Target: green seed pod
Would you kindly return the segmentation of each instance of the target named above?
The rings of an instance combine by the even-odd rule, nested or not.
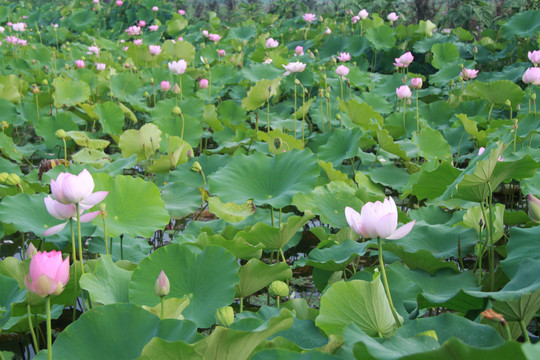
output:
[[[181,107],[175,106],[174,106],[172,110],[173,114],[177,115],[181,115],[182,113],[182,112],[180,108]]]
[[[7,172],[4,172],[0,173],[0,182],[1,184],[5,184],[6,180],[9,175]]]
[[[60,129],[55,132],[55,136],[60,139],[64,139],[66,137],[66,133],[65,130],[61,129]]]
[[[6,185],[13,186],[17,186],[19,183],[20,185],[20,178],[18,175],[14,174],[9,174],[5,181]]]
[[[190,170],[194,172],[201,173],[203,172],[202,167],[198,161],[197,161],[192,164],[194,165],[192,165]]]
[[[289,295],[289,288],[288,286],[285,282],[277,280],[271,283],[268,290],[270,295],[273,297],[281,296],[279,297],[285,297]]]
[[[229,327],[234,321],[235,316],[233,308],[230,306],[226,306],[216,310],[216,320],[217,324],[218,324],[225,327]]]

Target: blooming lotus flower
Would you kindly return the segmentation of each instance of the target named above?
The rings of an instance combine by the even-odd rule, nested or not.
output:
[[[295,56],[300,56],[304,54],[303,47],[301,46],[297,46],[295,49]]]
[[[171,87],[170,83],[167,81],[162,81],[160,84],[161,90],[164,91],[169,91]]]
[[[482,155],[484,153],[485,149],[484,147],[480,147],[479,149],[478,156]],[[500,162],[504,161],[504,158],[501,156],[499,156],[498,161]]]
[[[279,43],[278,41],[273,39],[274,38],[268,38],[266,42],[266,47],[269,48],[274,48],[278,47]]]
[[[307,22],[308,23],[313,23],[317,18],[315,14],[309,13],[307,13],[303,15],[303,20]]]
[[[139,26],[130,26],[129,28],[124,31],[130,36],[136,36],[141,34],[141,27]]]
[[[363,9],[359,11],[358,16],[363,20],[365,20],[369,15],[369,14],[366,9]]]
[[[1,26],[0,27],[0,33],[4,33],[5,32],[5,28]]]
[[[133,44],[138,46],[142,45],[143,40],[141,39],[135,39],[134,41],[133,39]]]
[[[392,22],[397,21],[399,17],[395,12],[391,12],[387,17],[388,20]]]
[[[181,16],[185,15],[186,12],[184,11],[186,10],[180,9],[178,10],[178,14],[183,15]]]
[[[347,62],[351,60],[351,58],[350,53],[347,53],[343,52],[342,54],[341,52],[337,58],[337,59],[342,62]]]
[[[85,168],[81,173],[75,175],[65,172],[59,174],[56,180],[52,179],[50,185],[52,194],[57,201],[66,205],[79,203],[83,209],[87,209],[102,201],[107,195],[109,191],[100,191],[92,193],[95,185],[91,175]]]
[[[208,36],[209,40],[216,42],[218,42],[221,38],[221,36],[217,34],[209,34]]]
[[[531,220],[532,221],[536,223],[540,223],[540,200],[531,194],[529,194],[528,197],[528,214]]]
[[[15,31],[19,32],[23,32],[25,31],[27,26],[26,23],[20,22],[18,23],[14,23],[10,26],[12,26],[12,30]]]
[[[329,27],[327,27],[324,33],[327,35],[331,34],[332,31],[331,30]]]
[[[209,33],[207,30],[203,30],[202,32],[203,36],[208,37]]]
[[[161,52],[162,51],[160,46],[158,45],[149,45],[149,51],[152,56],[159,55]]]
[[[160,9],[156,6],[153,6],[152,9],[152,11],[156,12]]]
[[[403,85],[396,89],[396,93],[399,99],[401,99],[410,98],[412,94],[410,89],[407,85]]]
[[[88,52],[85,54],[92,55],[90,54],[95,54],[96,56],[100,56],[99,55],[100,50],[99,47],[95,46],[91,46],[89,47],[88,48]]]
[[[395,58],[396,63],[395,61],[394,65],[398,67],[407,67],[411,64],[414,59],[414,57],[411,52],[407,52],[398,58]]]
[[[99,4],[99,0],[93,0],[94,5],[95,4]]]
[[[153,32],[157,31],[159,29],[159,25],[150,25],[149,28],[150,31]]]
[[[187,67],[187,63],[185,60],[181,59],[180,60],[171,62],[168,63],[169,70],[173,73],[179,75],[184,73]]]
[[[155,283],[155,294],[160,297],[163,297],[169,294],[170,290],[170,281],[162,269]]]
[[[25,277],[25,283],[28,290],[35,293],[41,297],[45,297],[49,295],[57,295],[62,292],[69,279],[69,255],[64,261],[62,258],[62,253],[59,251],[44,252],[37,252],[32,258],[30,262],[29,274]]]
[[[96,63],[95,65],[97,70],[100,71],[101,71],[105,70],[106,66],[106,64],[102,63]]]
[[[422,88],[423,83],[422,78],[412,78],[411,81],[411,86],[417,90]]]
[[[396,204],[391,196],[381,203],[380,201],[372,202],[367,202],[362,208],[360,213],[349,207],[345,207],[345,215],[348,223],[352,230],[363,237],[368,238],[378,238],[393,240],[402,238],[410,232],[414,225],[415,221],[410,222],[397,229],[398,221],[398,214]]]
[[[226,51],[224,49],[220,49],[219,51],[218,49],[218,54],[220,57],[224,57],[226,55]]]
[[[122,6],[123,5],[123,1],[121,0],[117,0],[116,3],[117,6]]]
[[[291,63],[290,63],[286,65],[283,65],[286,71],[284,74],[285,77],[291,73],[303,72],[305,70],[306,66],[306,64],[299,61]]]
[[[46,236],[58,233],[64,229],[67,224],[69,219],[77,220],[77,215],[76,208],[75,204],[63,204],[53,199],[49,196],[44,199],[47,210],[50,215],[60,220],[65,220],[65,222],[54,226],[46,230],[41,236]],[[79,218],[82,224],[93,220],[96,216],[100,214],[100,211],[83,214],[84,210],[84,207],[88,208],[90,206],[80,206],[79,214]]]
[[[83,60],[76,60],[75,62],[75,66],[80,69],[81,68],[85,68],[85,64]]]
[[[476,78],[479,71],[478,70],[470,69],[463,68],[461,72],[461,76],[462,76],[464,80],[472,79]]]
[[[200,80],[199,85],[201,89],[205,89],[208,88],[209,84],[208,80],[203,78],[203,79]]]
[[[527,84],[529,84],[540,85],[540,67],[532,67],[527,69],[522,78],[523,82]]]
[[[146,26],[146,22],[144,20],[140,20],[137,25],[141,27],[142,28]]]
[[[536,50],[532,52],[529,51],[528,53],[528,57],[531,62],[536,66],[539,64],[540,64],[540,50]]]
[[[345,77],[349,72],[349,68],[344,65],[339,65],[336,70],[336,74],[339,76]]]
[[[354,24],[357,22],[361,19],[360,17],[355,15],[355,17],[354,15],[351,19],[353,25]]]

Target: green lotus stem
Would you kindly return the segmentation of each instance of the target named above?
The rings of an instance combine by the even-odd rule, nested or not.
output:
[[[525,341],[525,342],[530,343],[530,338],[527,331],[526,326],[523,321],[524,320],[520,320],[519,322]]]
[[[48,356],[48,360],[52,360],[52,330],[51,323],[50,302],[50,296],[46,296],[46,316],[47,336],[47,342]]]
[[[296,114],[297,102],[297,98],[296,79],[296,74],[295,72],[294,79],[294,111],[293,115],[294,125],[294,137],[296,140],[297,129],[296,122]]]
[[[270,129],[270,125],[269,110],[270,102],[269,104],[270,98],[270,96],[268,96],[267,101],[267,133],[269,133]],[[258,132],[258,116],[257,118],[257,125],[256,127]]]
[[[243,310],[243,297],[240,297],[240,312],[244,311]]]
[[[490,240],[489,255],[490,255],[489,259],[490,281],[491,289],[493,292],[495,288],[494,281],[495,254],[493,235],[493,220],[492,197],[492,193],[493,191],[490,182],[488,182],[489,194],[489,201],[488,205],[489,213],[489,226],[490,230],[489,232]]]
[[[64,146],[64,160],[67,164],[67,146],[65,138],[66,137],[62,138]]]
[[[107,229],[106,225],[105,216],[102,216],[103,224],[104,236],[104,240],[106,252],[107,257],[109,255],[108,238],[107,233]],[[112,248],[111,251],[112,253]]]
[[[490,107],[490,109],[488,115],[488,122],[490,121],[491,117],[492,110],[494,106],[494,103],[492,103]]]
[[[419,133],[419,104],[418,93],[418,89],[416,89],[416,111],[417,129],[417,133]]]
[[[512,339],[512,338],[511,334],[510,329],[507,322],[505,321],[503,322],[502,323],[503,327],[505,330],[507,338],[507,341],[511,341]]]
[[[79,203],[76,203],[77,223],[78,238],[79,252],[79,258],[81,265],[81,274],[84,275],[84,265],[83,260],[82,243],[81,228],[79,207]]]
[[[276,296],[276,306],[279,310],[280,304],[280,296]]]
[[[272,227],[274,227],[274,218],[273,209],[274,208],[270,207],[270,211],[271,223]]]
[[[36,102],[37,118],[38,123],[39,121],[39,100],[37,92],[36,95]]]
[[[179,74],[179,83],[180,93],[180,97],[181,101],[183,101],[183,97],[182,84],[181,74]]]
[[[39,345],[38,345],[36,336],[32,322],[31,315],[31,310],[30,305],[27,301],[27,310],[28,322],[31,335],[33,343],[35,350],[36,353],[39,352]]]
[[[162,319],[162,321],[165,317],[165,305],[164,296],[161,296],[161,314],[160,319]]]
[[[180,116],[182,120],[181,138],[181,140],[183,140],[184,132],[185,124],[185,120],[182,113],[180,113]]]
[[[206,180],[205,175],[202,169],[202,167],[200,171],[203,177],[203,185],[201,195],[201,213],[202,213],[204,206],[204,195],[206,183]]]
[[[305,117],[306,113],[305,104],[305,90],[302,85],[302,91],[303,89],[302,96],[302,102],[303,100],[302,108],[302,141],[304,148],[305,146],[305,134],[304,136],[305,130]]]
[[[74,279],[75,277],[74,286],[74,295],[75,303],[73,307],[73,321],[77,320],[76,319],[76,310],[77,288],[77,280],[76,282],[77,276],[76,255],[76,247],[74,231],[73,223],[73,219],[71,217],[69,221],[70,223],[72,242],[72,252],[73,260],[74,268],[73,266],[74,272]]]
[[[209,79],[208,96],[208,104],[210,104],[211,100],[211,85],[212,81],[211,72],[209,69],[208,73]]]
[[[121,260],[124,260],[123,255],[123,234],[121,234],[120,237],[120,246]]]
[[[323,102],[323,96],[320,97],[321,111],[321,124],[323,132],[323,133],[327,131],[326,130],[324,119]]]
[[[403,124],[405,135],[405,136],[407,135],[406,124],[406,112],[407,104],[407,100],[404,99],[403,116]]]
[[[284,254],[282,248],[280,248],[279,251],[281,256],[284,263],[287,264],[286,260],[284,256]]]
[[[343,92],[342,80],[340,76],[339,78],[340,87],[341,99],[343,101],[344,101]]]
[[[377,237],[378,251],[379,265],[383,280],[383,283],[388,300],[393,316],[398,327],[401,327],[402,325],[393,303],[388,283],[386,274],[384,261],[383,256],[382,242],[380,238],[381,237]]]
[[[364,35],[363,34],[363,21],[362,19],[360,25],[361,29],[360,36]]]

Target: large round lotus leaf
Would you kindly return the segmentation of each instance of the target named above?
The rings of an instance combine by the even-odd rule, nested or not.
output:
[[[190,299],[190,304],[182,313],[185,318],[194,321],[199,327],[204,328],[210,327],[214,322],[215,311],[221,307],[229,305],[233,302],[235,294],[234,286],[239,282],[238,270],[239,266],[234,256],[223,248],[213,246],[209,246],[196,255],[188,247],[173,244],[157,250],[142,261],[134,272],[132,276],[129,288],[129,301],[139,305],[155,306],[161,299],[154,294],[154,284],[161,271],[165,272],[170,282],[170,292],[165,298],[181,298],[186,297]]]
[[[516,109],[517,105],[521,103],[525,93],[518,85],[509,80],[498,80],[490,83],[475,82],[475,87],[476,93],[490,103],[500,106],[505,106],[506,101],[510,100],[512,108]]]
[[[196,333],[196,326],[190,321],[175,320],[171,319],[161,320],[150,312],[143,309],[133,304],[113,304],[94,308],[81,316],[78,320],[67,327],[56,339],[52,348],[53,360],[76,359],[80,360],[104,358],[121,360],[136,359],[140,356],[143,348],[152,338],[157,337],[170,341],[190,341]],[[36,359],[46,359],[46,350],[37,355]]]
[[[517,35],[521,37],[526,38],[534,36],[540,26],[540,10],[532,10],[518,13],[517,13],[508,20],[502,27],[503,34],[506,39],[510,39],[514,36]]]
[[[90,95],[90,90],[89,86],[85,83],[81,81],[75,81],[71,79],[67,78],[57,78],[54,82],[55,91],[54,96],[54,102],[56,107],[61,107],[65,106],[69,107],[87,101]]]
[[[17,280],[1,275],[0,276],[0,285],[2,289],[2,292],[0,292],[0,331],[4,324],[8,321],[11,316],[12,311],[11,306],[12,303],[16,303],[24,301],[26,294],[26,290],[19,287]]]
[[[258,352],[249,359],[254,360],[334,360],[337,358],[335,356],[330,354],[324,353],[317,351],[311,351],[307,353],[302,353],[284,349],[267,349]]]
[[[108,236],[118,236],[125,233],[134,236],[151,237],[155,231],[163,229],[170,222],[170,217],[161,198],[159,190],[156,185],[152,183],[139,178],[135,178],[128,176],[118,176],[114,179],[106,174],[94,174],[95,191],[106,190],[110,192],[103,202],[106,206],[107,215],[105,218]],[[102,218],[98,217],[92,221],[98,227],[103,228],[103,223]]]
[[[218,195],[222,201],[227,202],[243,203],[251,198],[256,205],[270,204],[273,208],[282,208],[290,204],[293,196],[297,193],[306,193],[312,190],[320,172],[316,157],[309,151],[292,150],[292,151],[276,155],[275,157],[268,157],[261,153],[256,153],[250,156],[240,155],[231,159],[228,164],[212,175],[209,180],[210,192],[214,195]]]
[[[360,243],[346,239],[342,244],[336,245],[326,248],[321,249],[317,248],[314,249],[309,253],[306,265],[329,271],[343,271],[350,263],[355,258],[364,254],[366,249],[367,243]]]

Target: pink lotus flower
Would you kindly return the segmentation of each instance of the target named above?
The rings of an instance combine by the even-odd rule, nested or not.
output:
[[[331,34],[332,31],[331,30],[329,27],[327,27],[324,33],[327,35]]]
[[[49,295],[57,295],[62,292],[69,279],[69,255],[64,261],[62,258],[62,253],[59,251],[54,251],[48,252],[37,252],[32,258],[30,262],[29,274],[25,277],[25,283],[28,290],[35,293],[41,297],[45,297]]]
[[[141,34],[141,27],[139,26],[130,26],[129,28],[124,31],[130,36],[136,36]]]
[[[203,78],[204,79],[201,79],[199,83],[199,87],[202,89],[207,89],[209,85],[209,83],[207,79]]]
[[[341,52],[337,58],[337,59],[342,62],[347,62],[351,60],[351,58],[350,53],[347,53],[343,52],[342,54]]]
[[[86,54],[90,55],[92,54],[96,54],[94,55],[99,56],[100,49],[96,46],[91,46],[89,47],[88,48],[88,52]]]
[[[540,85],[540,67],[532,67],[527,69],[522,78],[523,82],[527,84]]]
[[[83,209],[88,209],[100,202],[108,195],[108,191],[100,191],[92,193],[95,185],[91,175],[85,168],[81,173],[75,175],[65,172],[59,174],[56,180],[52,179],[50,185],[52,194],[57,201],[66,205],[79,203]]]
[[[365,20],[369,15],[369,14],[366,9],[363,9],[359,11],[358,16],[363,20]]]
[[[391,12],[387,17],[388,20],[392,22],[396,21],[400,18],[399,17],[395,12]]]
[[[25,31],[27,27],[26,23],[20,22],[18,23],[14,23],[10,26],[12,26],[12,30],[15,31],[19,32],[23,32]]]
[[[149,28],[150,31],[153,32],[158,30],[159,29],[159,25],[150,25]]]
[[[162,81],[160,84],[161,90],[164,91],[169,91],[171,87],[170,83],[168,82],[170,81]]]
[[[96,63],[95,65],[97,70],[100,71],[102,71],[106,69],[106,64],[102,63]]]
[[[123,1],[121,0],[117,0],[116,3],[117,6],[122,6],[123,5]]]
[[[295,56],[300,56],[304,54],[303,47],[301,46],[297,46],[295,49]]]
[[[341,65],[337,67],[336,72],[337,75],[340,76],[344,77],[348,75],[349,71],[349,68],[344,65]]]
[[[540,64],[540,50],[536,50],[532,52],[529,51],[528,53],[528,57],[531,62],[536,66],[539,64]]]
[[[217,34],[209,34],[208,36],[209,40],[216,42],[218,42],[221,38],[221,36]]]
[[[207,30],[203,30],[202,33],[204,37],[208,37],[209,33]]]
[[[99,0],[93,0],[94,5],[95,4],[99,4]]]
[[[354,24],[360,20],[360,17],[355,15],[355,17],[354,15],[351,19],[353,25]]]
[[[479,149],[478,156],[482,155],[484,153],[485,149],[484,147],[480,147]],[[499,156],[498,161],[500,162],[504,161],[504,158],[501,156]]]
[[[275,48],[279,46],[279,42],[278,41],[273,39],[274,38],[268,38],[266,42],[266,47],[269,48]]]
[[[146,26],[146,22],[144,20],[140,20],[137,25],[141,27],[141,28]]]
[[[186,11],[182,9],[179,9],[178,12],[178,14],[183,15],[181,16],[185,15]]]
[[[156,12],[160,10],[159,9],[157,6],[153,6],[152,9],[152,11]]]
[[[226,51],[224,49],[220,49],[219,51],[218,49],[218,54],[220,57],[224,57],[226,55]]]
[[[0,27],[0,33],[4,33],[5,32],[5,28],[1,26]]]
[[[184,73],[187,67],[187,63],[185,60],[181,59],[180,60],[171,62],[168,63],[169,70],[173,73],[179,75]]]
[[[309,13],[307,13],[303,15],[303,20],[307,22],[308,23],[313,23],[317,18],[315,14]]]
[[[46,230],[41,236],[46,236],[58,233],[64,229],[67,224],[69,219],[77,220],[77,215],[76,208],[75,204],[63,204],[53,199],[49,195],[44,201],[48,212],[52,216],[60,220],[65,220],[65,222],[54,226]],[[83,207],[87,208],[90,206],[84,206],[80,205],[79,216],[81,223],[85,223],[93,220],[96,216],[100,214],[100,211],[96,211],[89,213],[83,214],[84,210]]]
[[[83,60],[76,60],[75,62],[75,66],[80,69],[81,68],[85,68],[85,64]]]
[[[179,36],[177,40],[179,41],[183,41],[184,40],[182,36],[180,36],[180,38]]]
[[[412,78],[411,81],[411,86],[415,89],[421,89],[423,84],[422,78]]]
[[[283,76],[286,76],[290,74],[291,73],[303,72],[305,70],[306,66],[307,65],[299,61],[291,63],[290,63],[286,65],[282,65],[285,69],[286,71]]]
[[[360,213],[349,207],[344,208],[347,221],[353,231],[365,238],[378,238],[393,240],[402,238],[408,234],[414,225],[415,221],[410,222],[397,229],[398,221],[398,214],[396,204],[391,196],[381,203],[380,201],[372,202],[367,202],[362,208]]]
[[[467,80],[476,78],[479,71],[478,70],[463,68],[461,72],[461,76],[462,76],[464,80]]]
[[[170,281],[162,269],[155,283],[155,294],[160,297],[163,297],[169,294],[170,290]]]
[[[398,67],[402,67],[406,68],[407,67],[411,64],[414,59],[414,57],[411,52],[406,52],[406,53],[399,57],[400,58],[395,58],[395,61],[397,61],[393,64]]]
[[[149,45],[149,51],[152,56],[155,56],[160,54],[162,50],[160,46],[158,45]]]
[[[396,89],[396,93],[399,99],[401,99],[410,98],[412,94],[410,89],[409,86],[405,85],[403,85]]]
[[[137,46],[138,46],[142,45],[143,41],[142,39],[135,39],[134,41],[133,39],[133,44]]]
[[[263,64],[271,64],[273,61],[270,57],[266,57],[264,61],[263,60]]]

